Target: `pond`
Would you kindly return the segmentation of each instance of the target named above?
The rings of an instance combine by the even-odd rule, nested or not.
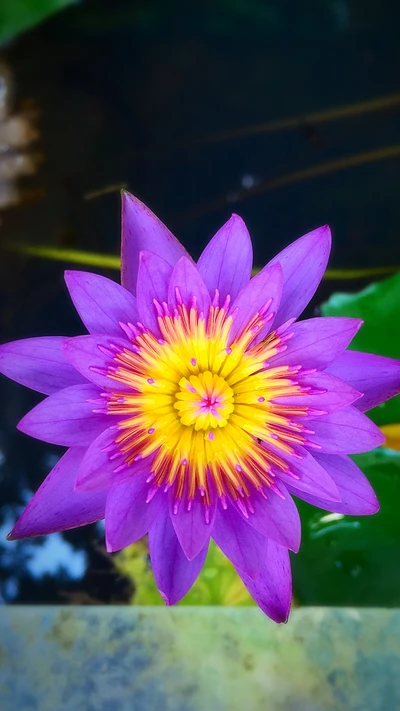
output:
[[[0,325],[2,342],[32,336],[82,333],[82,326],[70,302],[63,280],[64,268],[81,268],[62,256],[63,250],[119,255],[120,188],[126,188],[153,208],[196,259],[210,237],[234,211],[242,216],[252,234],[256,265],[261,266],[294,238],[328,222],[333,230],[332,269],[344,270],[324,281],[304,316],[315,315],[334,292],[357,292],[374,280],[367,270],[383,267],[382,277],[400,268],[398,187],[400,176],[400,96],[398,89],[400,7],[388,0],[324,0],[318,4],[310,0],[219,0],[213,3],[112,0],[89,0],[72,5],[2,46],[3,82],[11,93],[1,119],[24,114],[32,131],[24,145],[2,145],[0,185],[14,182],[14,162],[29,161],[24,175],[15,182],[16,198],[1,206]],[[0,600],[4,603],[129,604],[139,583],[128,566],[105,551],[103,528],[98,524],[43,538],[10,543],[4,539],[17,516],[60,455],[60,448],[25,437],[14,426],[41,397],[3,378],[0,383],[0,481],[1,487]],[[370,521],[342,516],[336,519],[302,504],[303,548],[293,559],[295,602],[304,605],[400,605],[400,529],[396,514],[400,500],[400,465],[395,452],[380,451],[360,464],[376,487],[382,511]],[[393,353],[374,345],[376,352],[400,358],[400,325],[393,322]],[[60,259],[30,256],[25,248],[39,245],[58,251]],[[146,548],[140,549],[137,575],[145,575]],[[87,267],[116,280],[120,277],[115,269]]]

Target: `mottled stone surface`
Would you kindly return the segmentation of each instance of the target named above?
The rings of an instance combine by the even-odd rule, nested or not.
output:
[[[254,608],[180,608],[169,609],[146,607],[2,607],[0,611],[0,694],[2,711],[260,711],[333,711],[337,709],[349,711],[399,711],[400,704],[400,610],[305,608],[294,611],[287,626],[276,626]]]

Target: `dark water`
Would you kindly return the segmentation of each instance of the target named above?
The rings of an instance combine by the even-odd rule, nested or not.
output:
[[[400,106],[323,121],[301,118],[308,114],[378,98],[399,91],[400,47],[398,40],[400,5],[389,0],[302,0],[218,0],[202,3],[111,0],[91,0],[66,11],[3,50],[15,78],[17,103],[29,98],[39,111],[40,149],[45,159],[37,174],[25,182],[43,196],[3,214],[1,242],[42,244],[118,254],[119,244],[119,190],[91,198],[91,192],[124,183],[165,221],[196,257],[210,237],[234,210],[245,219],[253,236],[256,264],[261,265],[288,242],[322,223],[330,223],[334,234],[333,267],[400,266],[399,158],[373,160],[310,178],[292,177],[300,171],[400,144]],[[111,557],[105,554],[101,530],[93,526],[49,538],[11,544],[1,542],[0,596],[4,602],[125,602],[131,594],[131,584],[116,574]],[[64,264],[25,258],[2,251],[0,264],[1,340],[41,335],[81,333],[82,328],[63,287]],[[3,535],[59,455],[59,449],[30,439],[15,431],[15,424],[40,398],[33,393],[3,379],[0,384],[1,412],[0,434],[1,528]],[[310,311],[335,290],[360,288],[366,281],[324,282]],[[292,127],[266,131],[243,130],[248,126],[298,116]],[[271,186],[271,180],[287,175],[280,188]],[[116,272],[102,272],[116,279]]]

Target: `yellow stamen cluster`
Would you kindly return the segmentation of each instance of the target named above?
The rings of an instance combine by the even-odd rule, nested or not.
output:
[[[230,344],[229,336],[234,316],[228,314],[227,308],[212,305],[207,316],[199,313],[195,305],[191,307],[181,304],[172,312],[166,307],[157,311],[161,339],[143,328],[132,339],[132,346],[115,352],[108,374],[115,382],[123,384],[125,390],[114,391],[108,399],[107,411],[120,417],[115,442],[127,466],[144,457],[151,457],[151,477],[154,486],[173,489],[176,499],[192,500],[199,492],[208,505],[215,494],[223,500],[225,496],[249,496],[252,486],[260,489],[274,485],[274,467],[286,472],[288,466],[278,454],[274,454],[261,445],[261,441],[273,445],[274,451],[292,453],[292,444],[304,444],[303,426],[291,417],[307,415],[307,408],[277,404],[277,398],[295,395],[304,392],[294,378],[299,369],[286,366],[271,367],[266,363],[283,348],[281,336],[274,332],[264,341],[252,346],[256,334],[265,321],[259,312]]]

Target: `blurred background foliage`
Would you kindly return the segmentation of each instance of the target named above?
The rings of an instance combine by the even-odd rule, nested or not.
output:
[[[179,604],[186,605],[251,605],[255,604],[231,563],[215,544],[211,541],[206,562],[197,580],[189,592]],[[165,604],[157,589],[151,569],[148,552],[147,540],[145,539],[124,550],[115,557],[115,564],[119,571],[134,581],[134,590],[131,600],[131,604],[144,605],[161,605]]]
[[[0,44],[9,41],[20,33],[33,27],[54,13],[60,10],[76,0],[1,0],[0,7]]]
[[[265,0],[219,0],[189,4],[184,0],[80,0],[2,0],[0,7],[0,248],[0,317],[1,341],[37,335],[80,332],[81,326],[66,296],[62,274],[64,266],[79,265],[117,279],[119,190],[126,187],[143,199],[163,218],[196,258],[208,239],[233,210],[243,215],[254,239],[255,263],[260,266],[292,239],[327,221],[333,227],[334,243],[329,273],[304,316],[319,313],[360,317],[366,321],[351,347],[400,358],[400,240],[399,186],[400,182],[399,4],[391,0]],[[3,540],[16,516],[60,455],[59,449],[24,437],[14,429],[18,419],[39,400],[38,396],[2,379],[0,383],[0,483],[3,497],[0,512],[0,602],[93,604],[102,603],[163,604],[153,582],[145,540],[114,556],[106,554],[101,524],[13,545]],[[389,447],[354,457],[376,489],[382,508],[376,516],[363,518],[329,514],[299,502],[304,541],[299,554],[292,556],[295,597],[297,604],[400,605],[400,455],[397,451],[400,428],[400,397],[371,412],[376,423],[386,429]],[[227,560],[213,544],[199,579],[182,604],[244,605],[253,603]]]

